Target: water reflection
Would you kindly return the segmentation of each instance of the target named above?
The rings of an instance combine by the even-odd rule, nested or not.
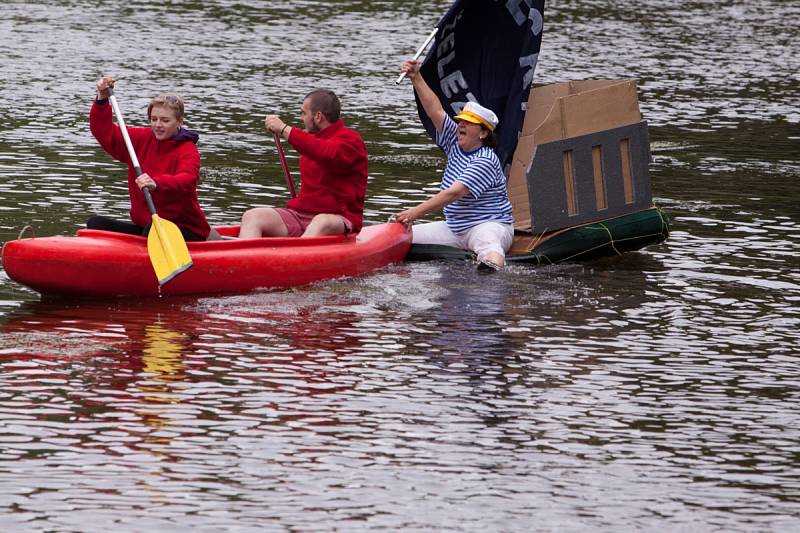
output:
[[[173,390],[169,385],[184,380],[186,368],[183,362],[183,353],[189,337],[178,332],[169,330],[159,323],[146,326],[143,339],[141,372],[151,377],[137,384],[137,388],[143,393],[141,406],[135,410],[135,414],[148,426],[152,429],[149,436],[145,437],[142,443],[147,450],[154,445],[161,447],[168,445],[176,434],[169,429],[178,421],[172,415],[168,405],[179,403],[180,399],[179,390]]]
[[[329,295],[325,289],[308,289],[290,296],[285,293],[263,293],[225,298],[156,300],[131,302],[87,301],[76,307],[56,301],[26,303],[0,322],[0,336],[5,340],[1,365],[8,373],[6,391],[19,390],[23,397],[29,373],[36,376],[37,382],[59,380],[70,374],[66,395],[59,390],[47,392],[53,402],[66,406],[72,414],[60,421],[66,424],[98,417],[117,420],[125,426],[144,424],[150,429],[130,429],[145,439],[134,446],[164,453],[175,437],[197,433],[198,416],[212,426],[222,423],[216,408],[202,407],[228,397],[233,389],[240,393],[232,405],[256,403],[261,411],[272,404],[271,415],[292,425],[291,419],[306,419],[306,415],[297,413],[296,401],[262,403],[263,393],[308,400],[316,396],[334,394],[350,390],[355,383],[347,376],[347,357],[369,342],[362,339],[355,324],[363,313],[373,313],[372,302],[346,293]],[[74,395],[69,392],[74,386],[94,393]],[[386,297],[393,299],[397,293],[390,289]],[[29,414],[38,419],[37,408]],[[67,424],[60,430],[71,432]]]
[[[184,345],[188,339],[186,335],[167,329],[163,324],[157,323],[146,326],[144,335],[142,355],[143,364],[141,369],[147,373],[155,374],[158,381],[168,382],[179,381],[185,378],[185,368],[182,362],[182,354],[184,350]]]

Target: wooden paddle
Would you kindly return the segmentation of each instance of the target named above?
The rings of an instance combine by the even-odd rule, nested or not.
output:
[[[273,133],[275,141],[277,145],[278,150],[282,167],[289,187],[292,198],[296,197],[296,193],[294,185],[292,180],[290,174],[284,150],[278,133]]]
[[[158,279],[159,285],[163,285],[190,267],[193,263],[183,236],[175,224],[158,216],[149,189],[145,186],[142,191],[149,210],[152,216],[152,223],[147,242],[148,254]],[[137,176],[143,173],[129,136],[122,114],[111,87],[108,88],[109,97]]]

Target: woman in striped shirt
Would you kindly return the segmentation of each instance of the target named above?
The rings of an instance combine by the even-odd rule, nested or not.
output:
[[[504,268],[505,252],[510,248],[514,231],[511,205],[508,199],[506,180],[494,148],[496,142],[495,129],[499,121],[494,112],[474,102],[468,102],[460,113],[452,119],[447,115],[440,101],[419,73],[419,62],[412,60],[403,62],[401,69],[411,81],[423,107],[436,129],[436,143],[447,154],[447,162],[440,187],[440,192],[418,205],[396,215],[397,221],[408,224],[429,213],[443,209],[446,221],[419,224],[413,228],[413,242],[423,244],[443,244],[473,251],[478,256],[478,270],[490,272]]]

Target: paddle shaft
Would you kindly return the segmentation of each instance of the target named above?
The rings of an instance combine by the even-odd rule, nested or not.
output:
[[[128,133],[121,110],[113,93],[113,89],[109,86],[108,91],[111,104],[118,121],[128,152],[133,164],[136,175],[139,176],[143,173],[139,162]],[[142,191],[149,210],[152,215],[157,215],[156,210],[150,193],[148,187],[143,187]]]
[[[417,60],[423,53],[430,43],[435,37],[439,29],[437,25],[432,31],[428,37],[422,45],[417,51],[413,57],[413,60]],[[402,72],[398,78],[395,83],[398,84],[406,77],[406,72]]]
[[[278,133],[273,133],[275,141],[276,142],[280,158],[280,161],[288,184],[292,198],[296,197],[296,191],[292,180],[290,174],[284,150]]]

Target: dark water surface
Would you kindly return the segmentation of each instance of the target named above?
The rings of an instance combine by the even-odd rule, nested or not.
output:
[[[463,264],[413,263],[397,265],[360,279],[338,280],[289,291],[188,299],[46,302],[0,273],[0,528],[5,531],[314,531],[318,530],[567,531],[796,531],[800,522],[800,334],[800,85],[796,27],[800,3],[781,1],[624,2],[561,0],[548,2],[537,83],[590,78],[636,78],[652,141],[654,196],[671,216],[675,230],[667,243],[613,260],[542,268],[511,266],[504,274],[482,278]],[[187,98],[188,126],[200,132],[203,161],[202,204],[213,224],[235,223],[249,205],[281,205],[288,197],[275,149],[261,127],[264,113],[279,112],[296,123],[300,99],[310,87],[329,86],[342,95],[346,120],[363,134],[371,154],[367,222],[376,223],[434,192],[444,161],[421,130],[408,84],[394,85],[398,63],[415,50],[449,3],[338,1],[73,2],[3,2],[0,35],[0,242],[14,238],[27,223],[40,235],[73,233],[91,212],[124,217],[128,203],[123,170],[102,153],[88,131],[87,116],[96,77],[105,72],[120,78],[116,91],[130,124],[141,124],[150,96],[171,89]]]

